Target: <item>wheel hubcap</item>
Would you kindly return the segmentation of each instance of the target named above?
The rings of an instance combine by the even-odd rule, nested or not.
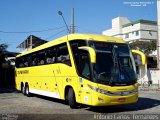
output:
[[[26,89],[26,94],[30,93],[29,92],[28,86]]]

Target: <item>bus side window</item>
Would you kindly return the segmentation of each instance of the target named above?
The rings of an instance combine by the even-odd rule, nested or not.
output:
[[[38,59],[36,53],[32,55],[32,61],[31,66],[35,66],[38,65]]]
[[[71,63],[69,54],[66,42],[65,44],[63,44],[59,46],[58,45],[57,58],[57,62],[59,63],[63,63],[67,65],[71,66]]]
[[[28,60],[29,59],[25,58],[24,65],[24,67],[28,67],[29,65]]]
[[[53,47],[52,47],[46,50],[46,64],[50,64],[55,63],[55,59],[56,49]]]
[[[89,79],[87,80],[91,80],[91,72],[89,59],[89,55],[87,51],[83,50],[79,50],[78,47],[82,46],[86,46],[86,41],[82,40],[74,40],[76,41],[71,41],[70,43],[72,51],[74,57],[74,61],[76,65],[77,72],[80,76]]]
[[[45,50],[41,50],[43,51],[39,51],[38,54],[37,59],[38,57],[38,65],[44,65],[45,63]]]
[[[30,56],[28,55],[24,57],[24,67],[29,67],[30,65]]]
[[[23,68],[24,66],[24,58],[20,57],[22,58],[19,58],[19,68]]]
[[[28,62],[26,57],[19,57],[21,58],[17,58],[16,61],[16,67],[19,68],[28,67]]]
[[[79,74],[83,77],[88,78],[86,79],[91,79],[90,67],[89,62],[89,56],[88,52],[83,50],[79,50],[79,55],[78,53],[79,58],[77,62],[78,64],[77,63],[77,68],[79,72]]]

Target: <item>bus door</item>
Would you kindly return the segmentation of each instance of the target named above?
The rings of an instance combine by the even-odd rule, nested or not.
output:
[[[91,72],[89,61],[89,56],[88,51],[83,50],[79,50],[77,65],[77,68],[80,76],[79,79],[79,84],[78,84],[80,91],[79,90],[81,98],[81,103],[91,104],[91,95],[92,95],[91,91],[88,86],[88,85],[91,81],[90,82],[91,78],[91,74],[90,70]]]

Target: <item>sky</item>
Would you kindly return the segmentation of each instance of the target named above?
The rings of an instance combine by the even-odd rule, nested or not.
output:
[[[157,21],[157,7],[156,0],[0,0],[0,44],[4,43],[8,44],[7,51],[17,52],[16,47],[30,35],[34,35],[45,40],[50,41],[62,36],[66,35],[68,33],[62,18],[62,16],[58,15],[58,11],[62,12],[68,26],[70,26],[71,22],[71,9],[74,8],[75,18],[75,29],[76,33],[85,33],[102,34],[102,31],[106,30],[111,28],[111,20],[119,16],[123,17],[127,17],[131,21],[135,21],[141,19]],[[135,4],[140,4],[140,6],[135,6]]]

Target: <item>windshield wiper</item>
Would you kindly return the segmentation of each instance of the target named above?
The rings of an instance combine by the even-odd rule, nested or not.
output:
[[[113,57],[113,61],[114,65],[111,71],[111,73],[114,73],[112,74],[111,74],[111,78],[109,82],[109,85],[113,85],[112,84],[115,78],[116,79],[117,79],[117,76],[119,76],[119,67],[116,53],[115,52],[114,44],[112,49]],[[117,81],[117,80],[114,81],[118,82]]]

